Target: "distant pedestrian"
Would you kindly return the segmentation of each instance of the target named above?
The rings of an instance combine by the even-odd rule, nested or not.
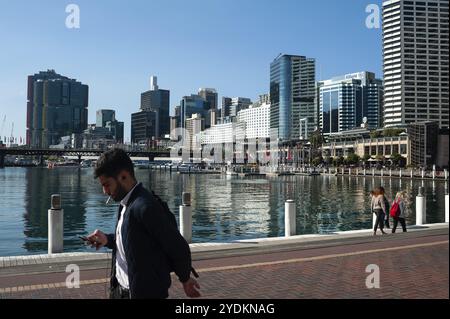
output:
[[[394,224],[392,229],[392,233],[395,233],[398,225],[399,221],[402,227],[403,231],[403,232],[407,232],[406,226],[406,222],[405,218],[408,210],[410,206],[410,202],[406,192],[404,191],[399,191],[396,195],[395,199],[391,208],[390,214],[394,221]]]
[[[385,205],[385,217],[384,224],[387,229],[390,229],[389,217],[390,217],[389,213],[390,209],[390,203],[387,197],[386,198],[385,190],[383,187],[379,187],[380,191],[380,192],[383,196],[383,198]]]
[[[376,221],[374,227],[374,231],[373,235],[375,236],[377,233],[378,226],[383,234],[387,234],[384,231],[384,223],[386,211],[385,200],[384,202],[384,197],[380,189],[381,188],[375,188],[371,193],[371,212],[376,215]]]

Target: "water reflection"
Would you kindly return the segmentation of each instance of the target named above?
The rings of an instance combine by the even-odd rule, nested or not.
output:
[[[178,219],[182,192],[191,192],[193,212],[193,242],[227,241],[284,235],[284,204],[287,199],[295,199],[297,212],[297,234],[328,233],[346,230],[370,228],[372,224],[369,196],[370,190],[381,185],[385,187],[388,199],[392,199],[397,191],[402,189],[415,196],[419,186],[424,185],[427,198],[427,223],[444,222],[444,204],[443,195],[449,185],[438,181],[414,181],[386,178],[335,176],[292,176],[261,178],[229,178],[219,175],[183,175],[161,171],[137,170],[136,175],[145,187],[153,189],[169,206]],[[65,251],[81,251],[86,250],[77,237],[98,228],[108,232],[113,232],[117,214],[117,204],[105,205],[106,197],[97,181],[92,178],[92,169],[61,168],[50,170],[43,168],[7,168],[0,171],[0,193],[2,200],[0,207],[0,255],[16,255],[32,253],[45,253],[47,249],[47,211],[50,205],[50,195],[60,193],[64,210]],[[413,200],[412,214],[406,218],[409,225],[415,222],[415,200]]]

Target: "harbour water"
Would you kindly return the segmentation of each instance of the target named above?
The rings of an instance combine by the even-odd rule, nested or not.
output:
[[[178,219],[182,191],[191,192],[193,213],[193,242],[228,242],[232,240],[284,236],[284,204],[286,199],[295,199],[297,209],[297,234],[312,234],[371,228],[373,217],[370,213],[369,192],[373,187],[384,186],[390,199],[399,189],[406,190],[415,197],[420,185],[425,188],[427,200],[427,223],[444,222],[444,196],[446,184],[442,181],[428,181],[384,178],[337,176],[320,176],[244,177],[232,177],[224,175],[183,175],[156,170],[136,169],[137,179],[146,187],[153,189],[169,206]],[[117,204],[105,205],[106,197],[97,181],[93,177],[93,168],[62,167],[53,169],[37,168],[0,168],[0,256],[38,254],[47,252],[47,211],[50,207],[51,194],[61,194],[64,213],[64,248],[66,252],[91,250],[81,243],[77,236],[87,234],[96,229],[112,233],[116,220]],[[415,223],[414,204],[407,218],[408,225]]]

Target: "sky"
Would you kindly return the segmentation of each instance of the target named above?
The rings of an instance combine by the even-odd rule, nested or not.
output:
[[[13,136],[25,138],[26,128],[26,100],[27,76],[49,69],[89,85],[89,123],[95,123],[95,111],[104,108],[116,110],[116,119],[125,122],[125,141],[129,140],[131,113],[139,111],[140,94],[150,88],[150,75],[157,75],[159,88],[171,90],[170,100],[171,114],[183,96],[197,93],[200,87],[215,88],[219,94],[219,105],[222,96],[241,96],[256,100],[259,94],[269,93],[270,64],[280,53],[306,56],[316,59],[317,80],[324,80],[335,76],[362,71],[373,71],[378,78],[382,78],[382,30],[366,28],[366,7],[370,4],[381,5],[381,0],[183,0],[73,0],[69,1],[57,0],[0,0],[0,131],[5,114],[6,122],[0,136],[10,136],[13,122],[14,126]],[[76,4],[80,10],[80,29],[66,28],[66,6]]]

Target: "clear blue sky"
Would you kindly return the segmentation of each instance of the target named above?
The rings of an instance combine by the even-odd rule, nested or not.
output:
[[[171,90],[171,113],[183,95],[195,94],[200,86],[218,89],[219,96],[241,96],[255,99],[258,95],[269,91],[269,67],[272,60],[280,53],[302,55],[316,59],[318,80],[343,74],[367,70],[376,73],[377,77],[382,77],[382,56],[381,29],[366,29],[366,5],[373,3],[381,5],[381,0],[320,0],[316,1],[294,0],[133,0],[126,1],[86,0],[62,1],[58,0],[18,1],[0,0],[0,125],[6,113],[7,121],[2,136],[10,135],[12,121],[15,126],[13,135],[24,137],[26,128],[26,76],[42,70],[55,69],[58,73],[78,80],[90,86],[89,123],[95,123],[95,110],[102,108],[114,108],[118,119],[125,122],[125,139],[129,140],[131,113],[139,110],[140,93],[148,89],[150,76],[157,75],[160,88]],[[65,22],[67,15],[64,8],[71,3],[79,5],[81,13],[81,29],[66,29]]]

